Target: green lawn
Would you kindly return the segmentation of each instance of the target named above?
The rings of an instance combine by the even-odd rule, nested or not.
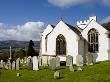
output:
[[[68,68],[69,67],[58,67],[57,70],[60,71],[61,75],[61,78],[59,79],[54,79],[53,74],[55,72],[51,71],[48,67],[41,67],[39,71],[30,71],[26,69],[24,69],[17,71],[1,70],[0,71],[0,82],[110,82],[110,61],[106,61],[104,62],[100,62],[92,66],[85,66],[83,67],[83,71],[77,71],[77,70],[74,72],[70,72]],[[18,72],[22,75],[19,77],[17,77],[16,74]],[[77,69],[77,67],[74,68]]]

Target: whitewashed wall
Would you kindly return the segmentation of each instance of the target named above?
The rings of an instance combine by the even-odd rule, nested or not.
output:
[[[50,55],[56,55],[56,39],[59,34],[61,34],[65,37],[66,41],[66,48],[67,50],[66,49],[66,53],[67,51],[66,56],[69,55],[73,56],[73,62],[75,65],[76,61],[76,55],[78,55],[78,40],[79,36],[74,32],[62,21],[60,21],[56,26],[52,32],[51,33],[50,35],[49,33],[47,44],[47,54]],[[59,57],[63,59],[60,60],[66,59],[63,57]]]
[[[39,54],[46,55],[47,54],[46,50],[46,46],[45,43],[46,45],[45,41],[47,41],[45,39],[46,35],[50,33],[53,29],[54,28],[50,25],[48,25],[42,34],[41,39],[41,52],[40,50],[41,53]]]
[[[89,30],[93,28],[95,28],[99,33],[99,52],[98,53],[94,53],[94,61],[96,58],[96,61],[101,61],[108,60],[108,47],[109,43],[108,45],[108,39],[106,33],[108,31],[94,20],[92,20],[88,26],[82,31],[82,35],[88,42],[88,35],[87,35]]]

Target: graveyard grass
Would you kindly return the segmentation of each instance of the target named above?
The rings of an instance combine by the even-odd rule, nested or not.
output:
[[[57,67],[57,71],[60,71],[61,75],[61,78],[59,79],[54,79],[54,72],[49,69],[49,67],[40,67],[40,70],[38,71],[34,71],[26,69],[26,67],[21,67],[21,70],[17,71],[12,71],[0,69],[0,82],[110,82],[110,61],[107,61],[103,62],[99,62],[92,66],[84,66],[82,67],[83,71],[77,71],[77,68],[75,65],[75,69],[76,71],[74,72],[70,72],[68,67]],[[19,77],[15,76],[17,75],[15,74],[19,72],[22,75]]]

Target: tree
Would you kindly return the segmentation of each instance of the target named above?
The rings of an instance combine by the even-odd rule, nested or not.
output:
[[[34,44],[32,40],[31,39],[28,45],[27,54],[27,56],[34,56],[35,55]]]
[[[14,53],[13,57],[14,59],[19,58],[17,57],[23,58],[27,55],[26,54],[25,50],[21,48],[17,48]]]

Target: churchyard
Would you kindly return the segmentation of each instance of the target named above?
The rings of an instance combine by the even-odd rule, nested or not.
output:
[[[3,62],[3,60],[1,60],[0,65],[0,82],[109,82],[110,80],[110,61],[100,62],[94,63],[94,64],[90,61],[87,62],[87,64],[83,64],[82,61],[83,61],[81,55],[77,56],[77,63],[76,65],[72,65],[72,60],[71,56],[68,56],[67,59],[66,66],[60,66],[59,62],[59,58],[58,57],[50,59],[50,65],[48,66],[41,66],[39,62],[40,60],[40,58],[36,56],[32,57],[30,57],[30,56],[26,58],[22,59],[19,58],[15,60],[17,61],[12,61],[8,60],[7,62]]]

